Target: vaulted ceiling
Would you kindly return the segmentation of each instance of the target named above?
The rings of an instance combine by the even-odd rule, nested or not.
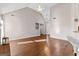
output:
[[[37,9],[39,5],[43,8],[50,8],[52,6],[56,5],[56,3],[0,3],[0,13],[6,13],[19,9],[26,7],[29,7],[35,10]]]

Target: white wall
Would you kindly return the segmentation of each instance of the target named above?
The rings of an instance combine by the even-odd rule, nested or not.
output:
[[[48,21],[50,17],[50,6],[53,6],[57,4],[55,3],[36,3],[38,4],[34,3],[2,3],[4,4],[0,4],[1,12],[2,13],[4,14],[10,12],[15,11],[22,8],[27,7],[31,8],[37,11],[38,11],[38,7],[40,4],[40,6],[43,10],[39,12],[43,15],[44,19],[44,21]],[[48,35],[49,31],[49,23],[45,24],[47,25],[47,27],[43,26],[46,27],[44,28],[42,30],[45,35],[47,33]],[[46,30],[44,29],[46,28]]]
[[[75,22],[74,20],[74,31],[78,31],[79,21],[79,4],[75,4],[74,7],[74,19],[78,19],[78,22]]]
[[[40,6],[43,10],[39,12],[43,15],[44,18],[44,21],[48,21],[50,17],[50,6],[53,6],[57,4],[55,3],[51,4],[53,3],[36,3],[38,4],[32,3],[2,3],[4,4],[0,4],[0,9],[2,14],[4,14],[10,12],[15,11],[22,8],[28,7],[33,9],[37,11],[38,11],[38,7],[40,4]],[[43,26],[46,27],[44,28],[42,30],[45,35],[47,33],[48,35],[49,31],[49,23],[45,24],[47,25],[47,27]],[[46,30],[44,29],[46,28]]]
[[[43,20],[43,18],[40,13],[37,12],[29,8],[24,8],[14,12],[10,12],[11,13],[5,14],[5,36],[9,37],[10,40],[14,40],[14,39],[21,39],[21,38],[33,37],[33,36],[39,36],[40,35],[40,30],[39,29],[37,30],[35,29],[35,23],[40,21],[40,23],[43,23],[42,19]],[[14,16],[11,16],[12,13]],[[41,20],[41,21],[40,20]]]
[[[51,27],[50,34],[51,38],[54,34],[59,34],[61,37],[61,34],[63,38],[65,35],[71,34],[69,33],[73,32],[73,13],[74,15],[73,9],[73,5],[71,4],[59,4],[51,8],[51,12],[52,10],[51,15],[51,20],[52,18]],[[55,17],[57,19],[52,19]]]

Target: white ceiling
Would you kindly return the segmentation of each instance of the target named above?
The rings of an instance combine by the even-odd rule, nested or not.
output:
[[[37,9],[39,5],[43,8],[50,8],[52,6],[56,5],[56,3],[0,3],[0,12],[2,13],[6,13],[19,9],[26,7],[29,7],[36,10]]]

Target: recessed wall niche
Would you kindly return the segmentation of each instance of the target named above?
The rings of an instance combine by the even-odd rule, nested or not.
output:
[[[39,23],[35,23],[35,28],[38,29],[39,29]]]

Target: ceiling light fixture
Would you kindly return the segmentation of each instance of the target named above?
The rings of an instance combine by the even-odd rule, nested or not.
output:
[[[43,10],[39,4],[38,9],[38,11],[42,11]]]

